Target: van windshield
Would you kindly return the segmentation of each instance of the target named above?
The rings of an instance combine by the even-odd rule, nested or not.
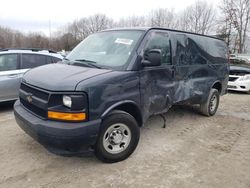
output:
[[[94,65],[99,68],[105,68],[117,70],[123,70],[125,67],[131,54],[143,33],[143,31],[135,30],[120,30],[116,31],[107,31],[94,34],[89,36],[73,49],[73,51],[65,58],[69,63],[75,65],[81,66],[81,64],[84,66]]]

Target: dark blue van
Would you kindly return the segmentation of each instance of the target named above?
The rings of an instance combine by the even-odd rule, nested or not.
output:
[[[19,99],[14,106],[16,121],[23,130],[52,152],[62,154],[73,154],[88,150],[93,150],[98,158],[105,162],[116,162],[126,159],[135,149],[138,143],[140,135],[140,129],[151,115],[165,113],[173,104],[199,104],[201,113],[207,116],[212,116],[216,113],[219,103],[220,96],[226,93],[229,72],[228,61],[228,50],[226,44],[217,38],[180,31],[161,28],[132,28],[128,29],[114,29],[92,34],[83,41],[61,62],[36,68],[26,73],[23,78],[19,92]]]

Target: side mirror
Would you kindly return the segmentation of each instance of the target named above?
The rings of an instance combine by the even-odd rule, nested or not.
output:
[[[160,66],[161,64],[161,50],[159,49],[152,49],[150,50],[144,54],[142,62],[141,61],[142,66],[146,67],[155,66]]]

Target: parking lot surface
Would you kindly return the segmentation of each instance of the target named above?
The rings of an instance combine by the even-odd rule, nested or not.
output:
[[[14,119],[12,108],[12,104],[4,104],[0,105],[0,187],[6,188],[17,187],[38,187],[58,187],[62,188],[75,187],[155,187],[214,187],[250,188],[250,95],[238,93],[230,93],[222,98],[217,114],[213,117],[208,118],[198,114],[196,107],[189,107],[177,106],[172,108],[168,113],[164,114],[167,120],[167,127],[162,129],[163,121],[160,116],[155,116],[149,119],[145,126],[141,130],[141,138],[138,146],[134,154],[126,160],[115,164],[105,164],[97,160],[94,156],[78,157],[64,157],[55,155],[50,153],[39,144],[23,132],[17,125]]]

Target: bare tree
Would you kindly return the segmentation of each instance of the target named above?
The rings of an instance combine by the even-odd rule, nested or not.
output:
[[[161,9],[152,10],[148,17],[148,25],[152,27],[161,27],[174,28],[175,26],[175,18],[174,20],[175,15],[173,10],[164,9],[160,8]]]
[[[194,4],[188,7],[181,13],[179,22],[178,24],[180,29],[187,31],[203,34],[208,34],[214,24],[214,20],[216,15],[216,11],[211,4],[209,4],[205,1],[196,1]]]
[[[86,18],[81,18],[80,20],[76,20],[72,22],[72,23],[67,26],[66,27],[65,32],[64,30],[63,34],[69,33],[71,34],[73,39],[76,41],[80,41],[87,37],[90,34],[88,28],[88,23]]]
[[[112,27],[113,22],[114,21],[106,16],[107,15],[101,14],[95,14],[95,15],[88,17],[87,21],[88,23],[88,29],[90,33],[92,33],[107,29]]]
[[[70,33],[66,33],[62,35],[59,39],[59,43],[60,49],[65,49],[63,50],[69,51],[73,49],[73,47],[75,47],[78,43],[79,42],[75,40],[74,36]]]
[[[13,33],[16,31],[9,29],[11,28],[1,28],[0,35],[2,46],[3,44],[2,48],[11,47],[12,47],[14,41],[13,40]]]
[[[32,48],[49,48],[49,38],[47,37],[42,33],[38,33],[32,32],[34,33],[29,33],[25,40],[25,47]]]
[[[13,30],[9,28],[0,27],[0,48],[9,48],[23,45],[25,36],[20,32],[15,30]]]
[[[131,16],[127,18],[122,18],[115,24],[113,25],[116,27],[141,27],[146,26],[146,18],[143,16]]]
[[[65,33],[70,33],[75,39],[75,41],[80,41],[87,37],[89,34],[97,32],[112,27],[113,23],[113,20],[107,17],[106,15],[102,14],[95,14],[95,15],[85,18],[81,18],[80,20],[76,20],[71,24],[68,25]]]
[[[246,49],[246,40],[249,27],[250,13],[250,0],[222,0],[223,4],[221,8],[224,18],[222,18],[228,22],[225,22],[224,26],[227,30],[225,31],[230,34],[233,32],[235,32],[237,36],[235,36],[236,40],[234,45],[237,51],[240,53],[244,52]]]
[[[231,18],[226,16],[222,14],[222,18],[219,19],[217,25],[217,36],[218,36],[224,40],[227,44],[227,46],[231,46],[232,45],[233,37],[234,37],[233,32],[233,24],[231,20],[232,20]]]

